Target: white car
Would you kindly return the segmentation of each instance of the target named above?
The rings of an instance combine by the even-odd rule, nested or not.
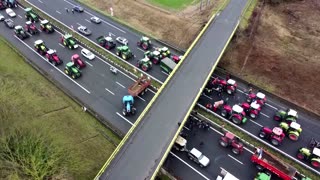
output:
[[[6,12],[9,16],[13,18],[14,17],[16,17],[16,13],[10,8],[8,8],[7,7]]]
[[[85,57],[90,60],[93,60],[95,57],[95,55],[87,49],[83,48],[81,51],[81,54]]]
[[[117,37],[116,40],[117,42],[124,45],[128,45],[128,40],[126,38],[122,37]]]
[[[1,14],[0,15],[0,21],[4,21],[5,17]]]
[[[204,167],[208,166],[208,165],[210,162],[210,160],[198,150],[195,148],[193,148],[188,154],[189,159],[194,161],[195,162],[201,166],[199,167]]]

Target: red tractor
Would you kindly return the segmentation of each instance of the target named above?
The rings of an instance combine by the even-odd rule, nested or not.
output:
[[[260,130],[259,137],[263,139],[267,139],[275,146],[279,146],[282,142],[285,137],[285,133],[284,135],[283,130],[281,127],[275,127],[272,129],[271,129],[267,127],[264,127]]]
[[[227,92],[227,94],[231,95],[235,93],[237,88],[237,84],[235,80],[231,79],[227,79],[229,80],[227,81],[223,79],[220,80],[217,76],[217,78],[214,78],[212,82],[212,85],[218,85],[218,88],[221,88],[222,90]]]
[[[217,101],[212,104],[210,103],[206,104],[206,108],[214,111],[215,113],[218,109],[222,109],[220,108],[224,106],[222,105],[226,105],[224,100],[219,100],[221,101]],[[229,105],[227,108],[230,107],[231,108]]]
[[[80,69],[86,67],[86,65],[83,60],[81,60],[80,56],[78,54],[74,54],[71,58],[71,61]]]
[[[25,30],[26,31],[33,35],[39,33],[39,31],[36,26],[35,24],[30,21],[27,21],[25,24],[24,28]]]
[[[230,147],[232,148],[232,152],[237,155],[241,154],[243,151],[243,145],[240,141],[238,137],[237,137],[233,134],[231,132],[227,132],[224,134],[225,135],[221,137],[219,141],[219,144],[224,147]]]
[[[184,56],[172,55],[171,58],[176,64],[178,64],[182,58]]]
[[[246,102],[242,103],[242,107],[246,113],[246,115],[250,116],[253,119],[257,118],[257,117],[259,114],[261,110],[261,108],[259,104],[258,105],[257,101],[252,102],[251,104],[249,104]]]
[[[249,103],[254,102],[252,101],[257,101],[257,103],[261,106],[263,106],[266,102],[266,98],[265,94],[264,94],[260,92],[256,93],[258,94],[252,93],[248,94],[246,102],[247,101]]]
[[[59,55],[57,55],[55,50],[49,49],[46,54],[46,59],[55,66],[63,63],[63,61],[57,56]]]
[[[221,116],[225,117],[229,119],[234,123],[238,125],[243,124],[247,121],[246,114],[241,106],[240,106],[236,104],[231,108],[232,107],[228,105],[224,105],[222,110],[221,112]]]

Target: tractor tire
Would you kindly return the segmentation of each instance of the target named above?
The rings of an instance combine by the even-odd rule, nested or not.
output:
[[[297,158],[301,160],[305,159],[305,157],[303,153],[299,152],[297,154]]]
[[[144,64],[142,64],[141,67],[142,70],[146,72],[148,71],[148,66]]]
[[[297,141],[299,138],[300,137],[295,134],[288,134],[289,139],[293,141]]]
[[[116,53],[117,56],[120,56],[120,52],[118,50]]]
[[[136,108],[133,107],[131,111],[131,112],[133,116],[136,112]]]
[[[69,45],[68,48],[71,49],[72,49],[71,45]]]
[[[122,112],[123,115],[126,116],[127,116],[127,113],[125,109],[123,109]]]
[[[228,145],[228,143],[222,140],[219,140],[219,144],[223,147],[227,147]]]
[[[125,60],[127,60],[127,56],[124,54],[122,54],[122,58]]]
[[[236,148],[232,148],[232,152],[236,155],[239,155],[240,154],[240,150]]]
[[[259,133],[259,137],[263,139],[265,139],[266,135],[266,133],[262,131]]]
[[[253,113],[250,113],[250,117],[253,119],[257,118],[257,115]]]
[[[57,62],[56,61],[52,61],[52,64],[55,66],[57,66]]]
[[[227,111],[223,109],[221,112],[221,116],[223,117],[227,117]]]
[[[71,75],[72,79],[76,79],[76,76],[73,74]]]
[[[68,76],[69,74],[69,72],[66,68],[65,72]]]
[[[233,119],[231,119],[234,124],[240,125],[241,124],[241,120],[237,119],[239,118],[233,117],[231,118]]]
[[[319,168],[320,166],[320,162],[313,160],[312,159],[311,164],[312,166],[316,168]]]
[[[271,139],[271,144],[275,146],[279,146],[280,144],[280,142],[274,139]]]
[[[232,95],[233,93],[233,91],[229,89],[227,89],[227,94]]]

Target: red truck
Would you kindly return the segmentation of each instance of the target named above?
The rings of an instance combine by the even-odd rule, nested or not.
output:
[[[265,169],[271,172],[279,177],[284,180],[291,180],[295,179],[294,177],[296,174],[297,170],[292,166],[283,162],[275,156],[266,151],[261,148],[257,148],[255,152],[251,157],[251,161],[256,165],[259,170],[261,170]]]
[[[143,95],[147,90],[148,87],[151,83],[151,79],[145,76],[140,77],[134,84],[133,84],[128,88],[128,92],[131,96],[135,97],[139,95]]]

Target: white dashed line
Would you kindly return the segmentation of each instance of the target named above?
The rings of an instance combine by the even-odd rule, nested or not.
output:
[[[106,88],[104,89],[113,95],[115,95],[113,92]]]
[[[44,3],[40,0],[37,0],[41,3]]]
[[[57,11],[55,11],[59,14],[61,14],[61,12]]]
[[[58,43],[61,47],[65,48],[65,46],[61,45],[63,44]]]
[[[90,23],[92,22],[87,19],[84,20]]]
[[[233,159],[239,163],[243,165],[243,163],[234,157],[228,154],[229,157]]]
[[[143,52],[146,52],[142,49],[140,48],[136,48],[139,50]]]
[[[169,74],[163,71],[161,71],[162,73],[168,76],[169,76]]]
[[[263,126],[253,120],[250,119],[250,121],[260,127],[264,127]]]
[[[271,118],[269,116],[261,112],[260,113],[260,114],[268,118]]]
[[[125,86],[120,83],[116,81],[117,84],[123,88],[125,88]]]
[[[212,98],[204,94],[201,94],[204,96],[211,100],[212,100]]]
[[[137,96],[138,98],[145,102],[146,102],[146,100],[139,96]]]
[[[20,15],[17,16],[20,18],[22,18],[22,16]]]
[[[116,112],[116,114],[126,121],[133,126],[134,124],[124,117],[118,112]]]
[[[93,67],[93,65],[86,61],[86,63],[92,67]]]

